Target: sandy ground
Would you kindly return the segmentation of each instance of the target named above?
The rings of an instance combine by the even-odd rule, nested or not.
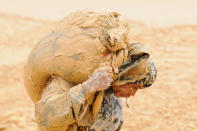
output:
[[[189,24],[166,27],[147,26],[147,25],[141,22],[131,21],[131,39],[135,42],[140,42],[145,44],[152,54],[152,56],[158,70],[158,76],[156,81],[152,87],[138,91],[137,94],[129,99],[130,108],[127,108],[124,103],[124,114],[125,120],[122,131],[159,131],[157,130],[166,131],[193,131],[197,130],[197,68],[197,24]],[[23,83],[23,70],[24,64],[29,52],[39,39],[46,35],[54,25],[54,22],[30,18],[26,18],[13,15],[7,15],[0,12],[0,131],[36,131],[37,128],[33,116],[33,111],[34,107],[32,102],[30,100],[25,91]]]

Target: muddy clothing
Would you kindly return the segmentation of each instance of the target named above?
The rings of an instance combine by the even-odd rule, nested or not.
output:
[[[120,130],[123,123],[123,116],[122,111],[121,98],[119,98],[115,97],[113,92],[112,88],[108,88],[104,93],[102,105],[100,111],[99,111],[96,119],[92,125],[91,125],[89,129],[92,131],[118,131]]]
[[[88,130],[93,131],[113,131],[120,130],[121,126],[123,122],[122,113],[121,100],[115,97],[112,89],[110,88],[103,92],[97,92],[88,98],[88,100],[85,100],[84,93],[81,84],[75,86],[66,82],[62,79],[58,77],[53,77],[50,82],[48,82],[40,100],[35,104],[35,110],[36,120],[41,130],[54,131],[84,131]],[[126,75],[117,82],[121,84],[129,83],[138,84],[143,87],[147,87],[151,85],[154,81],[156,77],[157,73],[156,69],[150,57],[140,63],[135,67]],[[145,52],[140,44],[133,44],[133,50],[130,51],[131,57],[130,55],[131,61],[139,57],[135,54],[140,54]]]
[[[41,130],[58,131],[68,130],[69,131],[83,130],[102,131],[109,131],[120,130],[121,126],[123,122],[122,113],[121,100],[115,97],[111,88],[108,89],[104,92],[96,93],[94,99],[89,100],[85,101],[82,87],[79,85],[69,89],[65,88],[71,86],[61,79],[55,76],[48,84],[46,89],[44,91],[41,100],[37,103],[35,107],[35,111],[36,119],[39,124]],[[98,115],[94,115],[95,112]]]

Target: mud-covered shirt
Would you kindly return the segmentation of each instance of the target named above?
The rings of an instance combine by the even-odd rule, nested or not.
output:
[[[102,92],[94,94],[93,100],[85,101],[82,87],[79,85],[73,87],[69,89],[64,88],[69,86],[65,81],[58,77],[53,77],[53,79],[49,82],[44,91],[41,99],[35,106],[35,114],[36,120],[39,125],[40,130],[57,131],[61,131],[65,130],[72,131],[82,130],[99,131],[110,131],[119,130],[123,122],[122,115],[121,99],[115,97],[111,88],[107,89],[104,93]],[[98,109],[98,112],[94,111]],[[96,112],[96,115],[93,113]]]
[[[54,76],[48,83],[45,88],[42,95],[41,99],[36,103],[35,108],[35,112],[36,122],[38,123],[40,130],[47,131],[84,131],[88,130],[93,131],[113,131],[120,130],[123,120],[122,112],[121,99],[114,96],[113,89],[109,88],[105,91],[97,92],[90,97],[86,101],[84,94],[81,84],[76,85],[72,85],[68,83],[62,79],[58,77]],[[143,61],[136,67],[131,71],[131,75],[125,75],[122,82],[128,82],[142,85],[143,87],[147,87],[151,85],[155,79],[157,72],[151,58],[150,58],[145,61]],[[136,49],[130,54],[135,54],[143,52],[142,46],[139,44],[133,44],[132,48]]]

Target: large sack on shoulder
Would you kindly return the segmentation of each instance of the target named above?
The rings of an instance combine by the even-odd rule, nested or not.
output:
[[[123,18],[117,13],[99,13],[88,11],[83,11],[71,14],[60,22],[52,33],[48,35],[44,38],[34,47],[29,56],[25,68],[25,86],[32,100],[36,102],[40,99],[43,90],[47,82],[52,75],[56,75],[69,82],[73,84],[77,84],[87,80],[91,73],[97,68],[101,65],[110,65],[114,68],[114,72],[127,58],[128,33],[129,29],[128,25],[127,20]],[[122,54],[120,58],[116,57],[118,50],[122,50]]]

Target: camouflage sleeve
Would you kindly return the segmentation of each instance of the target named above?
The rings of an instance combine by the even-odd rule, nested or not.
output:
[[[127,68],[131,68],[127,73],[126,75],[121,76],[119,81],[117,81],[117,85],[122,85],[126,83],[129,84],[133,84],[140,85],[141,88],[148,87],[152,85],[155,80],[157,75],[157,71],[155,66],[150,55],[146,49],[143,44],[138,43],[134,43],[129,46],[130,50],[129,51],[129,55],[130,59],[125,62],[120,68],[120,71],[124,72]]]
[[[36,103],[35,108],[35,114],[36,120],[39,125],[41,129],[58,130],[56,131],[66,130],[69,125],[72,124],[82,117],[82,114],[85,114],[79,109],[83,109],[85,102],[84,96],[82,88],[80,84],[76,86],[72,87],[73,86],[67,83],[63,80],[57,77],[53,77],[53,79],[46,85],[46,89],[43,92],[42,97],[40,101]]]
[[[151,56],[149,59],[148,66],[147,64],[148,72],[144,75],[146,75],[146,77],[140,81],[139,80],[139,84],[142,84],[144,88],[145,87],[148,87],[152,85],[155,80],[157,75],[157,71],[155,66],[153,62]]]
[[[130,82],[135,84],[141,85],[142,88],[151,86],[155,80],[157,75],[157,71],[150,54],[148,52],[144,47],[143,44],[135,44],[134,47],[136,46],[136,48],[135,52],[133,56],[131,56],[131,60],[133,60],[143,57],[143,55],[147,55],[149,56],[148,58],[143,60],[135,67],[130,71],[130,75],[133,76],[134,79],[133,82],[132,81]],[[138,45],[138,49],[137,47]]]

